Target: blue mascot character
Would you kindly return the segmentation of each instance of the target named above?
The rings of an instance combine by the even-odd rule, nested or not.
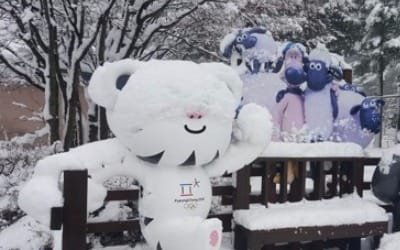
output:
[[[357,92],[338,89],[333,86],[333,79],[341,80],[341,69],[332,65],[330,54],[326,49],[317,48],[310,53],[310,63],[306,66],[307,74],[307,88],[305,92],[305,111],[306,123],[310,131],[311,140],[332,140],[342,142],[352,142],[357,144],[364,148],[370,144],[375,134],[379,133],[380,123],[380,107],[385,104],[383,101],[375,98],[367,98]]]
[[[243,103],[255,103],[266,108],[271,112],[275,104],[276,93],[286,86],[285,82],[280,78],[278,74],[273,73],[277,56],[277,45],[273,38],[271,33],[264,28],[260,27],[246,28],[233,31],[224,37],[220,44],[220,53],[231,60],[231,65],[239,74],[244,83],[243,88]]]
[[[339,85],[339,87],[341,90],[348,91],[352,91],[357,93],[365,97],[367,96],[367,95],[362,87],[358,86],[354,84],[348,83],[346,83],[342,85]]]
[[[87,169],[90,176],[88,180],[88,209],[92,211],[102,205],[106,192],[101,183],[115,175],[131,175],[142,185],[139,206],[141,232],[152,250],[219,250],[223,231],[219,219],[206,219],[211,205],[211,186],[209,178],[238,170],[255,159],[266,147],[272,132],[271,117],[265,109],[254,104],[245,105],[237,112],[242,94],[242,82],[236,73],[230,67],[220,63],[198,64],[186,61],[156,61],[142,62],[128,59],[102,65],[94,73],[90,81],[88,92],[93,101],[106,109],[108,123],[116,138],[87,144],[67,152],[48,157],[40,161],[36,167],[33,177],[21,190],[19,198],[19,206],[30,215],[44,223],[49,223],[51,207],[62,205],[62,195],[59,189],[59,177],[64,169]]]
[[[305,67],[307,74],[307,87],[305,91],[305,99],[304,103],[305,107],[305,118],[306,124],[309,130],[311,141],[322,141],[329,140],[334,130],[334,123],[337,118],[339,113],[337,96],[333,88],[332,90],[334,77],[340,79],[342,74],[341,69],[331,65],[331,57],[329,51],[318,48],[311,51],[309,58],[309,62]]]
[[[360,125],[362,129],[372,133],[376,134],[380,132],[381,124],[381,113],[380,111],[381,107],[386,103],[381,99],[368,97],[363,100],[361,104],[355,106],[351,109],[350,114],[354,116],[358,113],[359,117]]]
[[[385,202],[390,203],[394,205],[393,216],[394,214],[393,223],[393,231],[396,232],[400,231],[400,155],[393,155],[392,161],[386,164],[381,161],[380,165],[375,170],[372,180],[372,188],[373,194],[381,200]]]

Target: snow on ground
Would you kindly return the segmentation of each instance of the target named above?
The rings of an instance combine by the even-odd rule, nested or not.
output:
[[[359,145],[352,143],[321,142],[317,143],[299,143],[277,142],[271,142],[262,155],[262,156],[267,157],[364,157],[365,155],[364,151]]]
[[[50,244],[52,240],[51,232],[49,230],[46,226],[40,224],[30,217],[26,216],[20,219],[15,223],[3,230],[0,235],[0,250],[8,250],[12,249],[25,250],[35,250],[42,249],[46,245]]]
[[[132,248],[133,247],[126,246],[122,246],[104,247],[94,247],[93,250],[152,250],[147,244],[143,243],[141,243]],[[222,243],[220,250],[234,250],[232,246],[232,235],[229,233],[224,233]]]

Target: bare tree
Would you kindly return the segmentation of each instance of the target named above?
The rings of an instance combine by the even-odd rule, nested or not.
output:
[[[30,84],[45,91],[46,101],[44,113],[47,122],[50,128],[50,143],[62,139],[65,151],[84,142],[84,124],[82,114],[78,90],[80,85],[82,72],[89,72],[106,61],[112,61],[130,57],[141,59],[147,59],[158,56],[169,49],[165,46],[154,42],[155,38],[159,43],[165,36],[167,30],[171,29],[188,16],[193,13],[202,5],[215,0],[201,0],[197,1],[183,0],[147,0],[143,1],[127,0],[120,1],[112,0],[100,1],[86,0],[0,0],[0,14],[8,19],[11,27],[10,32],[13,36],[13,41],[0,39],[0,61],[16,74],[24,79]],[[105,111],[90,104],[91,113],[89,117],[89,132],[90,140],[103,139],[109,135],[105,120]],[[98,128],[99,120],[102,125]],[[63,130],[59,130],[62,124]]]
[[[107,61],[113,61],[132,57],[141,60],[147,60],[151,58],[161,58],[173,50],[173,46],[167,42],[169,31],[173,30],[183,19],[188,18],[202,6],[206,4],[218,0],[201,0],[197,1],[187,0],[165,0],[161,1],[151,0],[141,1],[125,0],[123,1],[118,1],[108,17],[106,22],[101,27],[95,49],[89,52],[87,63],[88,68],[92,69],[102,64]],[[105,114],[105,110],[89,102],[90,109],[89,120],[89,140],[92,141],[109,137],[110,133],[106,121]]]

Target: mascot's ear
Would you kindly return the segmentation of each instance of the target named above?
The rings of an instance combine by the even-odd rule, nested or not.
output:
[[[232,43],[227,44],[225,48],[222,51],[222,55],[227,58],[229,58],[233,55],[232,54],[234,43],[235,41],[230,42]]]
[[[360,110],[361,109],[361,105],[357,105],[353,107],[352,107],[350,111],[350,114],[353,115],[357,114]]]
[[[308,73],[309,69],[310,62],[308,60],[308,63],[305,63],[303,66],[303,68],[304,72]]]
[[[200,64],[200,66],[207,71],[215,76],[226,84],[229,89],[232,93],[237,102],[239,103],[242,97],[242,86],[243,84],[238,74],[229,66],[222,63],[204,63]]]
[[[128,80],[131,75],[134,74],[142,63],[138,61],[130,59],[126,59],[110,63],[106,62],[103,66],[98,67],[94,72],[90,80],[88,88],[88,92],[91,99],[97,104],[108,109],[112,109],[114,105],[119,91],[124,87]]]
[[[329,69],[329,74],[330,74],[337,80],[342,80],[343,76],[343,72],[341,68],[336,66],[330,66]]]
[[[385,101],[382,99],[377,99],[376,102],[377,105],[380,106],[384,106],[385,105]]]
[[[268,31],[264,28],[260,27],[254,27],[247,31],[246,32],[250,34],[256,33],[257,34],[264,34]]]
[[[304,65],[306,65],[310,63],[310,61],[308,57],[307,56],[303,56],[303,60],[302,61]]]
[[[241,30],[235,30],[225,36],[220,43],[220,53],[225,57],[229,59],[230,58],[231,58],[234,47],[236,40],[237,36],[241,33]]]
[[[273,69],[273,73],[278,73],[282,68],[284,62],[284,58],[281,56],[280,56],[275,63],[275,67]]]

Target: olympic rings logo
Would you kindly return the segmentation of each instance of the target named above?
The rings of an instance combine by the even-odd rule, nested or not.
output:
[[[197,203],[191,202],[190,203],[186,203],[182,206],[186,209],[193,210],[197,208]]]

